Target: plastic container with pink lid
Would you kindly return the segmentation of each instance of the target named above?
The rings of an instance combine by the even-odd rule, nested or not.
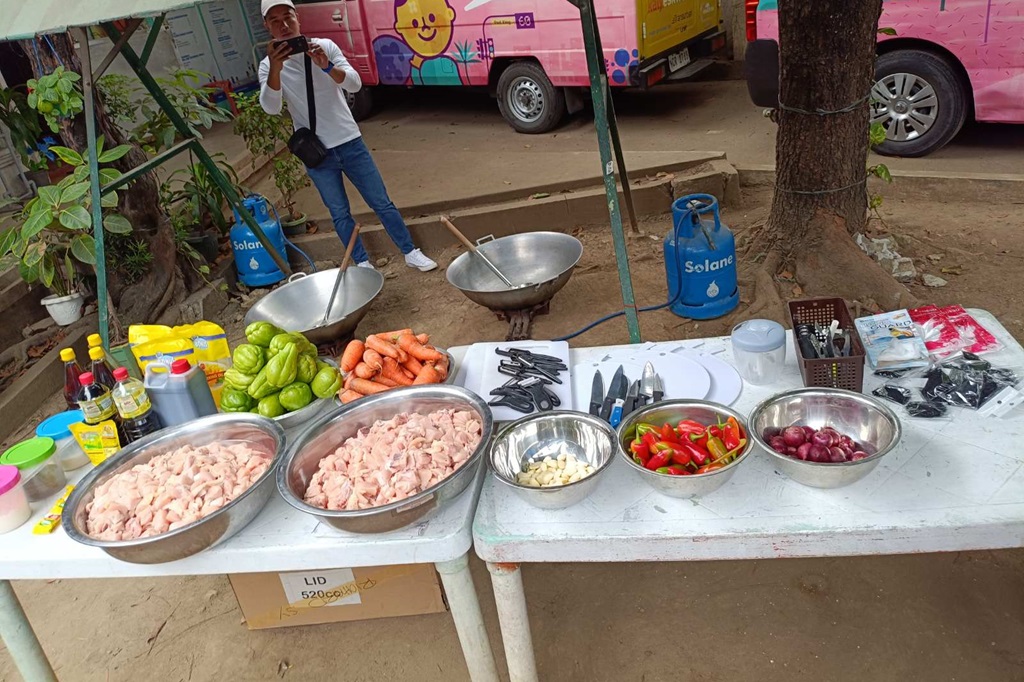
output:
[[[31,515],[31,510],[18,467],[11,465],[0,465],[0,535],[14,530],[28,521]]]

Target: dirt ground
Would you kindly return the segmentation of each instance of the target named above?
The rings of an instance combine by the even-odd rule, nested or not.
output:
[[[844,681],[849,680],[1024,680],[1024,549],[887,557],[642,564],[526,565],[524,573],[539,670],[542,680]],[[451,681],[468,679],[453,625],[448,614],[249,632],[244,626],[226,577],[16,582],[16,590],[63,682],[103,680],[394,680]],[[922,301],[989,308],[1019,340],[1024,338],[1024,245],[1019,204],[971,206],[889,200],[883,213],[920,270],[938,275],[942,268],[958,268],[944,288],[911,287]],[[506,325],[446,284],[443,273],[416,274],[395,259],[383,268],[390,279],[362,326],[362,331],[407,326],[430,330],[440,346],[503,339]],[[581,231],[586,253],[574,277],[533,326],[536,339],[566,334],[621,305],[610,237],[600,228]],[[654,237],[631,237],[633,283],[640,306],[662,302],[667,297],[659,242],[670,226],[667,219],[644,221],[643,229]],[[641,316],[641,326],[647,341],[724,334],[743,314],[745,303],[736,314],[701,324],[660,311]],[[755,191],[722,217],[740,234],[766,217],[769,194]],[[504,664],[488,573],[475,559],[472,568],[500,669]],[[621,317],[574,340],[576,345],[598,345],[628,341]],[[9,657],[0,652],[0,680],[18,679]],[[434,256],[444,265],[458,253],[454,249]]]

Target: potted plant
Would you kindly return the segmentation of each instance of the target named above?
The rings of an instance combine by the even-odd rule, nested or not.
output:
[[[272,165],[272,177],[275,185],[281,194],[280,206],[286,212],[280,216],[283,230],[289,236],[304,234],[308,220],[306,215],[296,211],[295,196],[298,191],[309,186],[311,182],[298,158],[289,153],[277,154],[285,146],[292,133],[292,122],[288,115],[272,116],[266,113],[259,104],[258,93],[237,98],[238,113],[234,125],[234,132],[241,136],[253,158],[253,169],[269,161]]]
[[[52,293],[41,300],[56,323],[65,326],[80,319],[84,295],[82,287],[83,266],[96,266],[96,260],[88,164],[79,153],[67,147],[53,146],[51,150],[74,170],[56,185],[39,187],[37,196],[28,202],[9,227],[0,231],[0,266],[17,266],[21,277],[29,286],[39,282]],[[103,211],[102,228],[113,234],[126,234],[132,231],[131,223],[115,210],[118,201],[117,192],[110,192],[102,198]],[[101,136],[96,143],[100,163],[110,163],[125,155],[131,147],[123,145],[107,150],[103,149],[104,140]],[[101,183],[106,184],[119,178],[121,173],[114,168],[100,168]]]
[[[189,166],[177,170],[168,177],[161,187],[162,203],[174,226],[176,234],[212,264],[218,256],[220,239],[228,234],[233,221],[225,216],[226,197],[222,188],[216,183],[206,167],[201,163],[192,162]],[[211,155],[218,167],[240,195],[245,193],[237,185],[237,174],[229,164],[224,153]]]

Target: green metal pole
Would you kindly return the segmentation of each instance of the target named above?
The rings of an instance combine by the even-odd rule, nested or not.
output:
[[[274,261],[277,266],[286,276],[291,274],[291,269],[286,260],[276,249],[262,230],[252,214],[244,206],[234,187],[217,166],[209,154],[201,144],[194,144],[194,151],[202,164],[206,167],[212,178],[224,194],[230,206],[236,210]],[[194,136],[175,108],[129,43],[121,47],[121,54],[157,103],[166,114],[180,135],[187,138]],[[112,23],[101,24],[113,41],[118,39],[119,33]]]
[[[639,231],[628,175],[618,129],[616,116],[610,90],[608,88],[608,118],[609,134],[618,169],[619,178],[631,226],[633,232]],[[598,34],[598,54],[603,54]]]
[[[99,331],[104,347],[109,348],[109,314],[104,239],[104,230],[102,219],[101,190],[98,163],[93,74],[87,29],[78,28],[78,49],[82,70],[82,82],[86,128],[86,152],[88,160],[91,200],[92,228],[95,247],[97,291],[98,321]]]
[[[614,169],[613,155],[609,137],[607,73],[600,47],[599,32],[593,0],[570,0],[580,9],[587,60],[603,176],[607,199],[619,279],[631,343],[640,343],[642,339],[633,289]],[[629,181],[623,178],[624,184]]]

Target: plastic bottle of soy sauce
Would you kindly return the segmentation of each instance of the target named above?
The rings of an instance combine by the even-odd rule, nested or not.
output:
[[[79,409],[78,401],[78,397],[81,387],[80,375],[82,374],[82,370],[77,363],[75,351],[71,348],[65,348],[60,351],[60,357],[64,364],[65,383],[64,386],[64,396],[69,409],[74,410]]]
[[[116,383],[113,373],[113,367],[109,365],[106,358],[106,354],[103,348],[98,346],[90,348],[89,353],[91,361],[91,371],[96,382],[109,389],[112,389]]]
[[[129,376],[127,369],[122,366],[113,371],[113,376],[117,383],[111,393],[118,413],[122,421],[122,430],[127,443],[133,442],[162,428],[157,414],[153,411],[151,402],[146,392],[142,382]]]

